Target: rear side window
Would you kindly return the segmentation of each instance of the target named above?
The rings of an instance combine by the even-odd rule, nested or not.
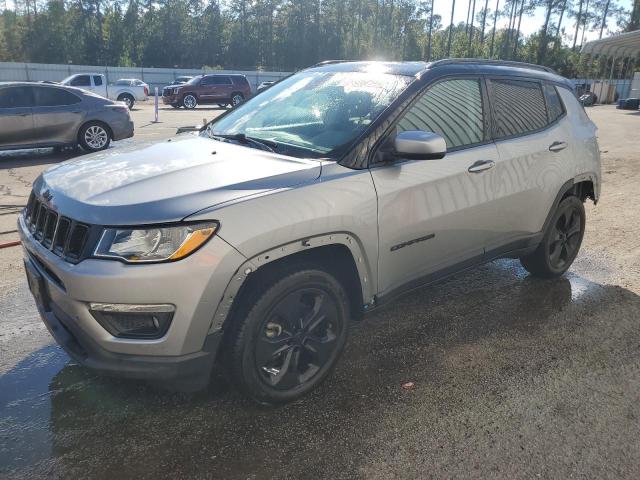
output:
[[[228,77],[212,77],[212,84],[217,85],[228,85],[232,84],[231,79]]]
[[[406,113],[396,126],[396,133],[409,130],[421,130],[437,133],[445,137],[447,149],[480,143],[484,140],[483,106],[480,83],[478,79],[453,79],[439,82],[428,89],[422,96]]]
[[[65,90],[57,88],[39,87],[34,88],[34,95],[35,105],[43,107],[58,106],[65,106],[80,103],[81,99],[75,95]]]
[[[32,107],[33,104],[31,87],[18,86],[20,87],[14,87],[0,88],[0,109],[5,108],[17,108]]]
[[[79,86],[77,87],[91,86],[90,77],[87,75],[80,75],[80,76],[73,78],[70,83],[71,86]]]
[[[247,81],[246,77],[236,76],[238,77],[233,77],[233,80],[234,84],[239,85],[245,86],[248,85],[248,81]]]
[[[555,86],[547,84],[545,86],[545,90],[547,99],[547,103],[548,117],[549,123],[553,123],[565,113],[565,110],[561,100]]]
[[[514,80],[492,79],[491,83],[492,97],[495,114],[495,138],[501,138],[525,134],[543,128],[547,125],[547,115],[543,93],[540,84],[536,82]]]
[[[103,84],[101,76],[93,76],[94,84],[96,86],[100,86]]]

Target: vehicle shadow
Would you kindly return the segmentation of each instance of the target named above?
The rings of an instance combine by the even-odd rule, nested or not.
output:
[[[122,476],[125,466],[128,477],[294,478],[354,478],[371,460],[368,453],[379,435],[402,426],[406,412],[418,408],[426,429],[440,432],[455,415],[484,414],[478,400],[492,394],[499,399],[516,384],[526,384],[553,371],[564,358],[569,366],[588,363],[593,355],[602,355],[601,337],[638,344],[625,318],[618,318],[621,310],[640,311],[640,296],[624,288],[593,283],[573,274],[554,280],[543,281],[528,276],[516,261],[500,260],[437,285],[416,290],[353,326],[347,350],[332,377],[313,393],[296,402],[276,408],[259,406],[244,398],[218,372],[208,391],[190,395],[162,391],[140,382],[105,378],[73,364],[59,348],[52,345],[36,351],[0,379],[0,460],[12,475],[107,478]],[[416,387],[408,392],[400,386],[410,380]]]
[[[0,169],[5,169],[44,165],[58,163],[84,155],[88,153],[80,148],[70,149],[66,149],[61,152],[57,152],[51,148],[39,148],[37,149],[13,150],[0,151]]]

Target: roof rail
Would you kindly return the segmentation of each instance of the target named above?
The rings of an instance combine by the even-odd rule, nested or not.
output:
[[[515,61],[486,59],[462,58],[451,58],[449,59],[436,60],[429,65],[429,68],[432,68],[444,65],[457,64],[471,64],[486,65],[507,66],[525,68],[534,69],[556,74],[554,70],[549,67],[528,63]]]
[[[326,65],[339,63],[343,63],[354,62],[354,60],[326,60],[317,63],[311,66],[312,67],[314,67]]]

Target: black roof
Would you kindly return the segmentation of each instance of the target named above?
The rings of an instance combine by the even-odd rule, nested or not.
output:
[[[307,69],[312,71],[359,72],[386,73],[409,76],[420,78],[429,73],[444,75],[455,73],[465,73],[488,74],[510,76],[523,76],[551,81],[570,85],[569,81],[548,67],[532,64],[519,62],[481,59],[447,59],[430,62],[423,62],[419,61],[411,62],[359,61],[347,61],[335,60],[322,62]]]

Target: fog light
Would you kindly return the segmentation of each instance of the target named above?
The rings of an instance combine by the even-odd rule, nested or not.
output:
[[[100,325],[112,335],[119,338],[129,338],[156,339],[162,337],[168,329],[175,311],[175,306],[166,304],[154,305],[105,304],[91,303],[90,312]]]

